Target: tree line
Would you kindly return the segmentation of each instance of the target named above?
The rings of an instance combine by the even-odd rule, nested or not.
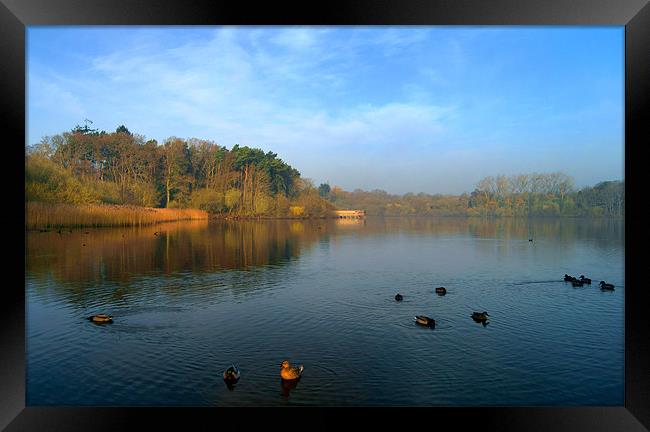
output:
[[[240,216],[307,217],[327,216],[335,209],[363,209],[370,215],[397,216],[569,216],[620,217],[624,215],[624,181],[606,181],[576,191],[572,177],[560,172],[489,176],[480,180],[472,192],[455,195],[412,193],[394,195],[382,190],[364,191],[359,189],[349,192],[325,182],[318,187],[271,151],[236,145],[229,149],[210,140],[170,137],[161,143],[130,132],[123,124],[111,133],[91,129],[86,125],[58,135],[43,138],[40,143],[26,148],[26,200],[34,202],[85,204],[116,204],[171,208],[197,208],[215,214]]]
[[[198,208],[212,213],[242,216],[324,216],[333,208],[332,204],[320,198],[318,191],[310,180],[301,178],[299,172],[270,151],[236,145],[229,149],[208,140],[170,137],[161,144],[129,131],[123,124],[111,133],[91,129],[86,125],[58,135],[43,138],[40,143],[26,148],[26,200],[31,201],[78,204],[108,203],[171,208]]]
[[[426,193],[397,195],[390,194],[382,190],[365,191],[358,189],[351,193],[325,183],[318,186],[319,194],[339,207],[364,209],[370,215],[395,216],[481,216],[485,217],[518,216],[616,217],[624,216],[625,201],[624,188],[624,181],[606,181],[576,190],[573,179],[562,172],[488,176],[479,181],[472,192],[459,195],[427,194]]]

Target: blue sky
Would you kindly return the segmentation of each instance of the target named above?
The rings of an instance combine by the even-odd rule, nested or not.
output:
[[[71,129],[88,117],[99,130],[113,131],[123,123],[133,132],[161,141],[171,136],[208,139],[230,148],[237,144],[271,150],[317,184],[327,181],[347,189],[380,189],[399,194],[407,192],[450,193],[470,192],[480,179],[488,175],[562,171],[574,178],[576,186],[592,185],[600,181],[624,179],[624,27],[355,27],[294,26],[290,27],[31,27],[27,29],[28,145]]]

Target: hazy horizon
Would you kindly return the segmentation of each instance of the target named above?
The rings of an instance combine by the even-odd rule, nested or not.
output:
[[[119,124],[160,143],[170,136],[207,139],[229,148],[236,144],[272,151],[317,184],[326,182],[350,191],[380,189],[390,193],[459,194],[472,191],[476,183],[485,176],[561,171],[574,178],[577,188],[608,180],[624,179],[624,26],[585,27],[405,27],[254,26],[238,27],[54,27],[32,26],[27,29],[27,144],[31,145],[91,119],[93,128],[112,132]]]

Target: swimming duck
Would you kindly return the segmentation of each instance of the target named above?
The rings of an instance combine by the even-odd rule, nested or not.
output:
[[[230,385],[237,383],[240,377],[240,371],[238,367],[233,364],[229,367],[223,372],[223,378],[226,383]]]
[[[447,293],[446,288],[442,287],[437,287],[436,289],[435,287],[435,293],[443,295]]]
[[[568,281],[570,282],[576,280],[576,278],[572,276],[570,276],[567,274],[565,274],[564,277],[564,281]]]
[[[435,320],[431,318],[425,316],[421,316],[419,315],[414,317],[417,324],[434,328],[435,326]]]
[[[401,294],[397,293],[395,296],[395,300],[397,301],[401,301],[403,300],[403,296]]]
[[[583,281],[575,279],[571,281],[573,287],[582,287],[583,285]]]
[[[97,314],[86,318],[94,323],[100,324],[107,323],[112,323],[113,321],[113,317],[105,314]]]
[[[479,322],[484,322],[488,320],[489,314],[485,311],[481,312],[473,312],[471,316],[474,321]]]
[[[603,281],[600,281],[599,286],[600,284],[601,289],[610,290],[614,290],[614,285],[612,284],[607,283]]]
[[[580,281],[587,284],[591,284],[591,279],[584,277],[584,275],[581,275],[579,279],[580,279]]]
[[[300,378],[304,369],[304,365],[291,366],[287,360],[284,360],[281,364],[281,371],[280,375],[283,380],[296,380]]]

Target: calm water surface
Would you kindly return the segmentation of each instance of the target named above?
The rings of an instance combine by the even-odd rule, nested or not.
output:
[[[364,221],[183,222],[139,228],[73,230],[64,234],[28,232],[26,287],[27,323],[27,405],[163,405],[167,406],[382,405],[468,406],[475,405],[624,405],[624,223],[618,220],[506,220],[370,218]],[[278,367],[283,359],[306,365],[304,375],[294,388],[282,386]],[[221,380],[222,371],[233,362],[239,365],[243,377],[232,391]],[[577,289],[562,280],[565,273],[590,277],[595,283]],[[114,315],[114,324],[95,325],[84,318],[97,312]],[[418,327],[412,318],[420,313],[436,319],[436,329]],[[486,310],[491,315],[487,327],[471,320],[471,312]],[[597,284],[601,279],[616,285],[615,291],[601,291]],[[448,288],[445,297],[434,294],[437,286]],[[405,297],[401,303],[393,300],[397,291]]]

